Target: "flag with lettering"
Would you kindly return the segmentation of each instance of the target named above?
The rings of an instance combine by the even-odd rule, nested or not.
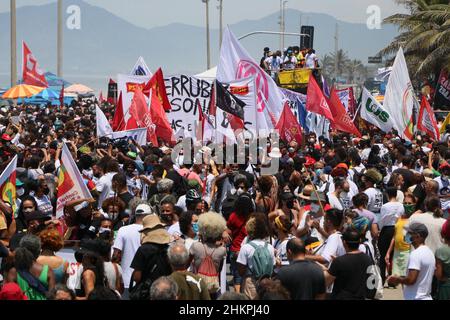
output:
[[[361,118],[381,129],[381,130],[385,132],[389,132],[393,129],[394,124],[389,113],[384,108],[370,93],[367,89],[363,87],[363,90],[361,100],[360,114]]]
[[[361,137],[361,134],[354,124],[349,114],[340,100],[335,89],[333,88],[330,94],[330,99],[329,97],[328,103],[331,108],[330,108],[333,115],[334,121],[331,126],[338,130],[356,135],[356,136]]]
[[[22,76],[22,80],[24,84],[44,87],[48,87],[48,83],[45,77],[44,71],[40,69],[39,65],[36,58],[34,56],[31,51],[28,47],[24,41],[23,44],[23,53]]]
[[[439,129],[435,117],[434,113],[431,108],[425,96],[422,96],[422,100],[421,102],[417,125],[417,128],[425,133],[436,141],[440,139]]]
[[[415,102],[414,90],[410,79],[406,62],[402,48],[400,48],[397,53],[387,86],[383,104],[384,109],[388,112],[392,119],[394,127],[397,131],[399,136],[407,140],[411,141],[413,137],[414,131],[413,111]]]
[[[67,146],[64,142],[61,154],[61,165],[59,169],[57,189],[57,197],[56,218],[60,218],[64,213],[64,208],[67,203],[84,199],[92,199],[92,197]]]
[[[285,106],[284,106],[282,114],[278,123],[275,129],[279,130],[280,138],[289,143],[292,141],[296,141],[298,144],[302,144],[302,133],[300,125],[298,120],[292,112],[288,102],[285,102]]]
[[[17,208],[16,203],[16,174],[17,162],[18,156],[16,155],[10,162],[3,172],[0,177],[0,187],[1,197],[3,201],[9,203],[15,213]]]
[[[306,109],[311,112],[321,115],[328,119],[332,122],[334,121],[332,113],[325,97],[322,91],[314,78],[311,74],[310,78],[307,91],[307,96]]]

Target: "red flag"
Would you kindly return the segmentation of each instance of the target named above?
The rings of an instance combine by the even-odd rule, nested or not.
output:
[[[281,115],[278,123],[275,128],[279,131],[281,139],[288,142],[295,141],[300,145],[302,141],[302,134],[300,124],[295,116],[292,112],[290,107],[287,101],[284,106],[283,111]]]
[[[355,126],[353,122],[339,98],[334,88],[333,88],[330,94],[330,98],[328,101],[329,106],[331,106],[331,110],[334,120],[332,126],[338,130],[356,135],[356,136],[361,137],[361,133],[359,131]]]
[[[105,100],[103,96],[103,92],[101,90],[99,97],[99,102],[101,105],[104,101],[105,103]]]
[[[129,121],[136,121],[137,125],[141,128],[147,128],[147,140],[153,144],[153,146],[158,146],[157,136],[155,130],[155,124],[149,111],[145,97],[142,91],[138,88],[135,92],[133,98],[132,103],[130,107],[130,113],[131,117]],[[132,129],[127,126],[127,130]]]
[[[424,132],[432,138],[437,141],[440,139],[440,135],[434,113],[431,109],[431,107],[425,96],[422,96],[422,100],[421,102],[418,120],[417,127],[419,130]]]
[[[172,144],[176,143],[175,137],[171,126],[168,120],[166,113],[164,109],[163,104],[158,95],[157,90],[152,90],[150,110],[151,118],[153,122],[156,127],[156,135],[161,138],[166,142]]]
[[[125,130],[126,123],[125,122],[123,111],[122,94],[120,93],[118,101],[116,106],[116,110],[114,115],[112,127],[114,131],[121,131]]]
[[[22,73],[23,83],[26,84],[44,87],[48,87],[48,83],[45,77],[44,72],[40,69],[37,61],[28,47],[24,41],[23,43],[23,56]]]
[[[204,116],[201,105],[199,100],[197,100],[197,104],[199,115],[199,120],[197,124],[196,131],[196,135],[197,141],[203,141],[204,130],[205,122],[206,117]]]
[[[59,98],[60,104],[61,109],[64,105],[64,85],[63,83],[62,89],[61,89]]]
[[[322,115],[328,119],[332,122],[334,121],[332,113],[328,104],[325,97],[322,92],[314,77],[311,74],[309,81],[307,92],[307,99],[306,108],[308,111]]]
[[[156,92],[156,96],[165,111],[169,111],[171,110],[171,106],[169,101],[167,95],[164,79],[162,71],[160,67],[153,76],[145,86],[143,90],[144,94],[148,97],[150,98],[150,90],[154,91]]]

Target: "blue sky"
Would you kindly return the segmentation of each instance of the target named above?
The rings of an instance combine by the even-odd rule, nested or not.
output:
[[[204,25],[205,7],[201,0],[85,0],[86,2],[103,8],[141,27],[150,28],[169,24],[174,22],[195,25]],[[368,15],[366,11],[369,5],[376,5],[380,7],[382,18],[397,12],[406,10],[392,0],[288,0],[286,7],[300,10],[304,12],[313,12],[330,14],[341,20],[351,22],[366,22]],[[247,19],[258,19],[280,10],[280,0],[223,0],[224,6],[224,23],[232,24]],[[218,0],[210,0],[210,6],[211,24],[213,28],[218,28]],[[38,5],[54,2],[57,0],[16,0],[17,6]],[[0,0],[0,12],[9,11],[9,0]],[[70,4],[70,0],[65,0],[65,3]],[[305,22],[307,22],[307,15],[304,16]]]

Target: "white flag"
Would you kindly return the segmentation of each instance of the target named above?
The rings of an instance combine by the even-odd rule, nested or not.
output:
[[[111,140],[112,139],[131,138],[137,142],[140,146],[143,146],[147,144],[147,128],[139,128],[141,129],[136,129],[124,131],[113,132],[111,136]]]
[[[402,48],[400,48],[397,54],[389,79],[386,89],[383,105],[386,110],[391,116],[394,127],[398,132],[399,136],[409,141],[412,139],[414,132],[413,117],[414,99],[414,92],[408,72],[406,61],[403,52]]]
[[[130,74],[130,75],[135,76],[153,76],[153,75],[146,63],[143,57],[142,56],[138,58],[138,59]]]
[[[267,108],[270,119],[270,129],[275,127],[283,110],[284,104],[284,97],[274,81],[254,60],[246,50],[242,47],[237,39],[227,26],[224,32],[219,61],[217,75],[217,80],[223,83],[245,78],[251,76],[255,76],[255,84],[257,95],[257,106],[259,112],[265,112]]]
[[[390,114],[384,108],[370,93],[367,89],[363,87],[362,99],[361,100],[360,114],[361,118],[374,125],[381,129],[382,131],[387,132],[391,131],[394,125],[391,118]]]
[[[61,155],[61,165],[59,169],[58,180],[57,209],[56,207],[56,219],[62,216],[64,212],[64,207],[67,203],[83,199],[93,199],[78,169],[66,144],[64,142]]]
[[[98,105],[96,107],[96,116],[97,136],[98,138],[106,136],[110,136],[113,132],[113,130],[110,125],[105,115]]]

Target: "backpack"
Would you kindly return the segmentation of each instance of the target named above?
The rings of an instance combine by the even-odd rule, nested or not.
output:
[[[207,288],[210,293],[215,293],[219,290],[220,286],[219,279],[219,274],[213,261],[212,256],[214,254],[215,248],[210,256],[208,255],[205,244],[204,246],[205,252],[205,257],[201,263],[198,269],[197,274],[206,284]]]
[[[252,264],[253,266],[251,271],[254,278],[259,279],[265,276],[271,277],[273,272],[273,261],[272,257],[268,248],[268,244],[266,242],[263,246],[259,246],[252,242],[247,243],[252,246],[255,250],[252,257]]]
[[[229,192],[228,192],[226,197],[222,203],[222,207],[221,210],[222,214],[226,221],[228,219],[232,212],[234,212],[235,208],[235,204],[238,198],[238,195],[236,194],[232,194]]]
[[[133,280],[131,277],[129,288],[129,294],[130,300],[150,300],[150,289],[153,282],[161,276],[165,276],[171,273],[171,269],[167,262],[162,259],[167,256],[163,254],[163,250],[159,250],[155,253],[152,258],[147,265],[146,270],[143,271],[142,275],[144,279],[140,283],[133,287]]]

